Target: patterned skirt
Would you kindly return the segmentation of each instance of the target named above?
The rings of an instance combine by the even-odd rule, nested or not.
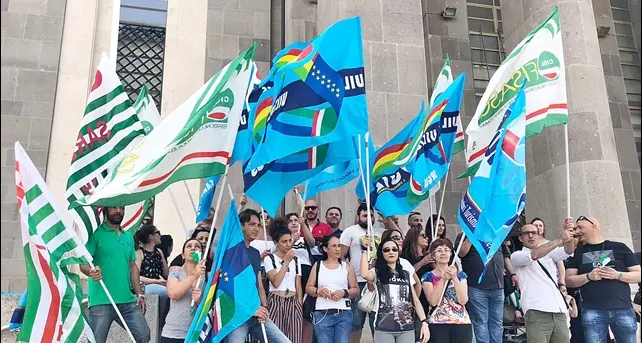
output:
[[[302,307],[299,303],[296,296],[285,297],[269,293],[268,296],[268,309],[270,314],[270,318],[281,331],[289,338],[292,343],[302,343],[303,341],[302,328],[303,322],[302,315]]]

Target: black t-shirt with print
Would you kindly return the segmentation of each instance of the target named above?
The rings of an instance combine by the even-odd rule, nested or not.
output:
[[[412,302],[412,297],[410,279],[408,272],[404,270],[401,275],[392,273],[386,283],[377,276],[377,287],[379,295],[379,308],[377,312],[375,327],[376,331],[389,332],[393,332],[414,331],[414,308]]]
[[[639,265],[632,251],[625,244],[606,240],[602,243],[596,244],[586,244],[578,247],[575,252],[573,257],[569,258],[568,269],[578,269],[578,274],[585,274],[590,272],[600,263],[600,259],[604,256],[610,259],[607,265],[620,272],[627,272],[629,267]],[[597,281],[590,281],[579,289],[582,297],[582,307],[590,309],[626,309],[632,307],[630,296],[631,290],[629,284],[615,280],[604,280]]]

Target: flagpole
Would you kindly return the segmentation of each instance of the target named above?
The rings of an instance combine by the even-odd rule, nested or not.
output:
[[[265,326],[264,322],[261,322],[261,326],[263,335],[264,343],[268,343],[268,340]]]
[[[115,311],[122,324],[123,328],[125,329],[128,334],[129,337],[133,343],[137,343],[130,329],[124,319],[114,300],[111,295],[102,279],[102,277],[99,281],[99,282]],[[91,260],[88,263],[91,269],[95,271],[95,266]]]
[[[224,192],[227,175],[229,168],[229,163],[226,167],[225,172],[221,181],[221,189],[219,193],[212,222],[212,226],[215,224],[218,216],[221,203]],[[210,247],[213,240],[214,234],[209,234],[208,241],[206,247],[204,251],[204,257],[206,261],[209,256]],[[204,278],[204,275],[201,275],[198,279],[196,285],[199,289]],[[195,302],[192,298],[191,305],[193,308]]]
[[[264,211],[264,209],[265,208],[261,207],[261,211],[260,216],[261,224],[263,228],[264,238],[265,245],[265,249],[266,251],[268,250],[267,235],[267,231],[265,219],[263,215]]]
[[[362,158],[363,158],[361,150],[361,135],[358,136],[359,144],[358,144],[359,164],[360,175],[363,191],[364,191],[364,195],[365,197],[369,197],[369,193],[366,193],[366,183],[364,178],[363,163]],[[363,140],[367,139],[365,137],[370,134],[366,132],[366,136],[365,135]],[[365,162],[369,165],[369,160]]]
[[[571,217],[571,204],[570,175],[570,161],[569,148],[568,127],[568,123],[564,125],[565,148],[565,152],[566,174],[566,179],[567,211],[567,218]]]
[[[454,253],[453,260],[451,266],[456,264],[456,263],[459,259],[458,255],[466,235],[465,236],[465,232],[462,231],[462,235],[460,239],[456,249]],[[436,306],[439,306],[444,296],[450,280],[449,281],[445,283],[444,287],[441,292],[441,294]]]
[[[366,190],[365,197],[367,208],[367,232],[369,237],[371,241],[367,248],[368,260],[370,262],[371,250],[371,246],[375,243],[374,238],[372,235],[372,225],[370,207],[371,209],[370,198],[370,177],[369,154],[369,144],[370,144],[368,136],[364,137],[365,143],[366,152],[365,152],[367,164],[366,162],[366,177],[365,175],[366,182],[365,186]]]
[[[305,202],[307,195],[309,183],[309,179],[307,179],[305,184],[304,189],[301,206],[300,215],[299,217],[302,217],[304,213],[305,206]]]
[[[184,230],[185,234],[187,235],[188,230],[185,222],[180,210],[179,210],[177,202],[173,193],[171,190],[172,189],[168,187],[167,189],[175,209],[178,215],[180,221]]]
[[[443,207],[443,204],[445,196],[446,186],[448,179],[450,168],[450,164],[449,162],[448,167],[448,168],[444,177],[444,183],[438,211],[438,214],[436,219],[437,225],[434,224],[436,223],[432,223],[432,231],[433,229],[432,235],[434,241],[435,237],[437,231],[438,230],[434,227],[439,225],[440,220]]]
[[[192,194],[188,186],[186,181],[184,179],[183,182],[182,182],[186,190],[191,203],[195,213],[197,212],[197,208],[194,200],[192,196]]]

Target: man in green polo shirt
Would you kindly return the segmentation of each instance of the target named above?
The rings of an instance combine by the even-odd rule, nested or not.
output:
[[[150,341],[150,330],[144,317],[145,301],[140,288],[139,271],[135,263],[135,250],[133,237],[130,233],[123,231],[120,225],[124,215],[124,207],[105,207],[104,212],[105,220],[96,230],[89,239],[86,245],[87,249],[92,256],[96,268],[92,269],[87,265],[81,265],[81,271],[92,278],[88,282],[89,298],[89,322],[97,343],[105,343],[113,320],[120,323],[116,313],[99,281],[102,279],[134,337],[137,343],[146,343]],[[131,292],[132,287],[136,295]]]

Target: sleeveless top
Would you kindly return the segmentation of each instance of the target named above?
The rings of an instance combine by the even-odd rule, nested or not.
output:
[[[320,268],[318,275],[318,288],[326,288],[331,292],[338,290],[349,289],[348,276],[348,271],[346,266],[346,262],[341,262],[339,267],[335,269],[330,269],[325,266],[323,261],[319,261],[316,266]],[[320,297],[317,297],[315,310],[319,311],[331,309],[337,309],[346,310],[350,309],[350,299],[344,298],[338,301],[334,301]]]
[[[162,257],[157,248],[150,252],[141,248],[143,255],[143,259],[141,265],[140,276],[146,277],[152,279],[160,279],[163,271],[163,266]]]

